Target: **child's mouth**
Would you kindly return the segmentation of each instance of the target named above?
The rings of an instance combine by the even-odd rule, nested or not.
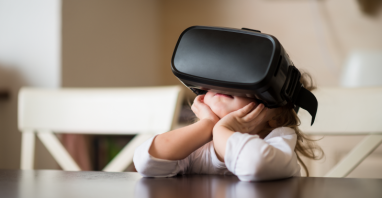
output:
[[[216,93],[215,96],[221,96],[231,98],[233,99],[233,96],[231,95],[224,94],[220,93]]]

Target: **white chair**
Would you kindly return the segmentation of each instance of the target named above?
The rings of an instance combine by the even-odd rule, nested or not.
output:
[[[317,116],[314,124],[310,127],[310,122],[311,118],[308,112],[304,110],[300,110],[299,114],[302,124],[300,128],[304,132],[311,135],[369,135],[349,152],[347,156],[343,159],[331,170],[324,177],[345,177],[355,168],[374,150],[381,144],[382,140],[382,86],[380,87],[357,88],[321,87],[313,91],[318,101],[318,107]]]
[[[19,93],[18,102],[18,126],[22,134],[21,169],[25,170],[29,169],[33,169],[34,157],[35,133],[62,168],[63,170],[78,171],[80,168],[68,153],[54,134],[55,133],[100,134],[137,134],[107,166],[102,170],[107,171],[123,171],[132,161],[134,149],[144,141],[156,134],[162,133],[173,129],[177,121],[183,94],[182,90],[180,86],[167,86],[163,87],[129,88],[70,88],[52,89],[30,88],[22,88]]]
[[[382,74],[382,50],[353,50],[349,55],[346,60],[346,64],[344,66],[340,80],[341,86],[346,87],[359,87],[378,86],[382,86],[382,79],[380,75]]]

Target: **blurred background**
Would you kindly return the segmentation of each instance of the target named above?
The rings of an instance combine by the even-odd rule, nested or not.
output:
[[[341,77],[348,62],[360,54],[374,54],[373,57],[382,57],[382,17],[380,0],[207,0],[182,1],[170,0],[38,0],[31,1],[23,0],[0,0],[0,161],[0,169],[18,169],[20,165],[21,135],[17,128],[17,94],[21,86],[46,87],[50,88],[67,87],[127,87],[169,85],[180,84],[171,72],[170,65],[171,56],[178,37],[183,30],[190,26],[199,25],[257,29],[277,37],[289,54],[297,67],[311,74],[318,86],[341,86]],[[323,159],[317,162],[308,162],[312,176],[322,176],[353,147],[362,140],[363,136],[329,136],[321,139],[319,143],[327,153],[335,153],[336,161]],[[382,178],[382,148],[378,148],[348,176],[350,177]],[[37,141],[35,169],[55,169],[59,167],[45,148]],[[195,96],[187,90],[185,104]],[[108,145],[107,140],[96,140],[98,145]],[[89,169],[96,170],[98,165],[88,165]],[[181,114],[187,118],[187,107]],[[117,152],[113,147],[109,147],[110,153]]]

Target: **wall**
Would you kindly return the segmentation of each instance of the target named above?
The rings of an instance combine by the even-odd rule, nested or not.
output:
[[[19,88],[23,86],[48,87],[51,88],[59,87],[61,82],[60,74],[61,64],[60,54],[61,52],[61,0],[37,0],[33,1],[19,0],[0,0],[0,86],[9,90],[11,95],[9,99],[0,101],[0,168],[18,169],[20,165],[21,134],[17,128],[17,96]],[[52,158],[39,141],[36,145],[36,168],[54,168],[56,165]]]
[[[159,67],[156,66],[161,62],[161,51],[160,47],[162,34],[162,22],[160,12],[160,1],[120,1],[116,0],[106,1],[102,0],[86,1],[63,1],[62,29],[62,61],[62,85],[66,87],[110,87],[133,86],[151,86],[160,84]]]

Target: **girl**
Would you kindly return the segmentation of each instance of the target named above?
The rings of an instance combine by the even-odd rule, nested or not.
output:
[[[138,172],[145,177],[170,177],[179,174],[213,174],[236,175],[241,181],[258,181],[285,178],[300,175],[299,161],[309,176],[308,170],[299,155],[318,160],[320,155],[316,155],[315,150],[322,152],[320,148],[315,147],[312,140],[308,139],[298,128],[299,120],[291,105],[271,109],[265,108],[263,104],[258,104],[254,99],[228,95],[212,91],[208,91],[206,95],[200,95],[196,97],[191,108],[199,120],[191,125],[158,135],[148,140],[135,150],[133,161]],[[300,80],[304,87],[311,91],[314,87],[310,76],[304,72]],[[311,79],[308,84],[307,78]]]

